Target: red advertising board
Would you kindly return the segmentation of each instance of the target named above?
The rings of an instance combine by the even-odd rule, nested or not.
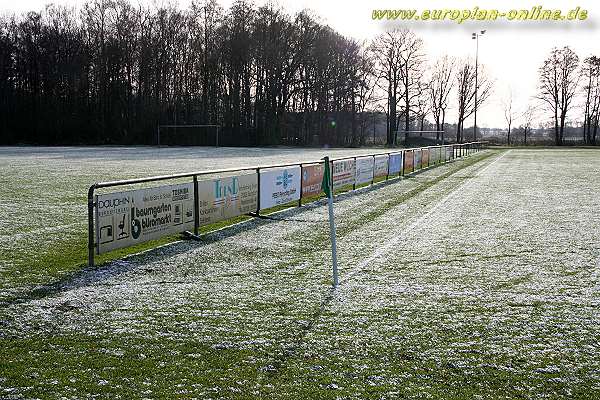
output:
[[[302,171],[302,197],[308,197],[318,195],[322,192],[321,186],[322,184],[324,169],[324,165],[319,164],[315,165],[303,166]]]
[[[404,163],[404,171],[405,173],[409,173],[414,171],[414,152],[411,150],[407,150],[406,152],[405,150]]]
[[[421,164],[423,168],[429,166],[429,161],[430,149],[423,149],[422,151],[422,155]]]

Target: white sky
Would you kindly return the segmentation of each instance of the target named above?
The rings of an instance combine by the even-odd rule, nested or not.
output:
[[[594,52],[600,56],[600,29],[600,2],[593,0],[567,1],[547,0],[543,1],[489,0],[460,1],[456,0],[305,0],[278,0],[291,14],[308,7],[326,23],[344,35],[361,40],[369,40],[385,29],[402,26],[400,22],[384,22],[371,20],[372,9],[414,9],[418,10],[447,8],[470,9],[477,6],[481,9],[498,8],[501,12],[513,9],[528,9],[539,4],[546,9],[561,9],[564,13],[579,6],[588,11],[588,19],[584,21],[539,22],[499,21],[485,22],[467,21],[460,25],[453,21],[435,22],[414,21],[406,26],[418,33],[424,39],[429,61],[443,54],[474,57],[475,43],[470,36],[471,32],[486,29],[487,33],[480,40],[479,61],[487,67],[490,74],[496,81],[494,93],[487,105],[478,112],[478,125],[504,127],[502,103],[511,89],[513,96],[513,109],[523,111],[536,91],[537,69],[552,47],[570,45],[582,59]],[[40,10],[49,0],[22,0],[16,1],[0,0],[0,12]],[[56,4],[82,5],[85,0],[54,0]],[[192,0],[171,0],[185,8]],[[226,9],[231,4],[232,0],[219,0]],[[151,3],[156,0],[132,0]],[[259,6],[266,0],[255,0]]]

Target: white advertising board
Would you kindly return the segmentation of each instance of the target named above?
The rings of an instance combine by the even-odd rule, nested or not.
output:
[[[398,153],[394,154],[391,154],[389,160],[389,173],[390,175],[399,174],[402,168],[402,153]]]
[[[374,158],[372,157],[362,157],[356,159],[356,174],[355,181],[357,185],[369,183],[373,180]]]
[[[374,175],[376,177],[382,177],[387,176],[388,172],[388,163],[389,157],[390,156],[386,155],[375,156]]]
[[[301,170],[299,166],[294,167],[266,170],[261,170],[260,175],[260,210],[291,202],[300,199],[301,191],[300,185],[301,179]]]
[[[151,240],[193,229],[194,225],[194,206],[193,183],[186,183],[151,188],[105,194],[96,196],[96,233],[97,253],[99,254]]]
[[[421,149],[415,149],[414,152],[414,169],[415,171],[422,168],[421,163]]]
[[[355,173],[356,165],[354,159],[349,159],[343,160],[334,161],[332,168],[333,188],[336,189],[347,185],[351,185],[355,183]]]
[[[429,163],[429,165],[433,165],[438,163],[440,158],[440,147],[433,147],[435,148],[430,148]]]
[[[207,181],[198,181],[198,203],[199,225],[201,226],[253,212],[257,211],[258,193],[258,175],[255,173],[219,178]]]

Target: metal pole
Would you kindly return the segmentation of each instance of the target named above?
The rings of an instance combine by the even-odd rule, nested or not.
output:
[[[373,161],[372,176],[371,185],[375,184],[374,183],[375,175],[375,161],[376,157],[377,156],[373,155]]]
[[[194,235],[197,236],[199,235],[199,199],[198,184],[198,180],[196,175],[195,174],[193,178],[194,194]]]
[[[404,176],[405,159],[406,153],[405,151],[402,151],[402,164],[400,169],[399,176]]]
[[[303,187],[303,166],[304,165],[300,164],[300,196],[298,202],[298,207],[301,207],[302,205]]]
[[[94,264],[94,205],[94,195],[95,185],[92,185],[88,191],[88,266],[93,268]]]
[[[160,147],[160,125],[157,125],[157,146]]]
[[[329,175],[329,183],[328,181],[330,195],[328,197],[328,206],[329,218],[330,232],[332,247],[333,275],[333,286],[336,287],[339,285],[338,269],[337,262],[336,235],[334,219],[333,204],[333,195],[332,172]],[[324,159],[326,168],[330,166],[329,159],[327,155]]]
[[[257,178],[257,205],[256,214],[259,215],[260,213],[260,168],[256,168]]]
[[[328,199],[329,220],[330,226],[330,230],[332,245],[333,274],[333,283],[336,288],[339,284],[338,271],[337,262],[336,239],[334,218],[333,209],[333,200],[331,196]]]
[[[474,120],[473,141],[477,140],[477,119],[478,97],[478,42],[479,34],[477,34],[476,37],[476,60],[475,81],[475,105],[474,116]]]
[[[353,184],[353,189],[351,190],[356,190],[356,171],[357,161],[357,157],[354,157],[355,165],[355,169],[354,173],[355,173]],[[333,163],[331,166],[331,170],[333,170]],[[332,174],[331,174],[333,178],[333,171],[331,171]],[[329,157],[327,157],[327,160],[329,160]]]

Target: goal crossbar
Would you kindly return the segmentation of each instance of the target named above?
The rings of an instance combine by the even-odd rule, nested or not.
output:
[[[213,124],[203,124],[181,125],[171,124],[161,125],[159,124],[157,127],[157,146],[161,147],[160,146],[160,134],[161,128],[172,128],[176,129],[183,128],[216,128],[216,140],[215,147],[219,147],[219,128],[221,128],[221,125]]]
[[[441,134],[439,135],[442,141],[443,139],[444,141],[444,137],[445,131],[443,130],[407,130],[409,131],[403,130],[398,130],[394,132],[395,136],[394,139],[396,142],[398,137],[406,136],[406,134],[412,135],[433,134]]]

